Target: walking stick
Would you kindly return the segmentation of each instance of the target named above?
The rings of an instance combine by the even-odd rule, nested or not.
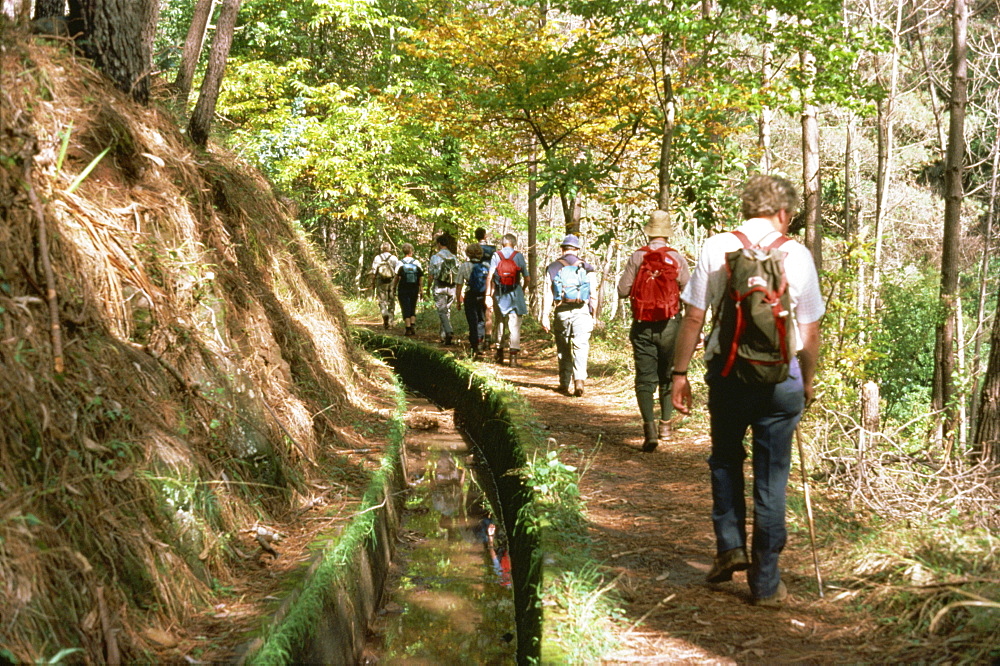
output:
[[[800,457],[800,464],[803,480],[805,503],[815,572],[818,588],[818,592],[821,599],[824,597],[823,587],[820,570],[816,542],[815,530],[811,502],[806,461],[801,435],[800,428],[796,424],[795,435]]]

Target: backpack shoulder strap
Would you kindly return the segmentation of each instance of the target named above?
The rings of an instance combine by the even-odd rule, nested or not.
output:
[[[782,234],[772,243],[765,249],[768,250],[776,249],[791,239],[787,235]]]
[[[749,239],[742,231],[734,230],[730,232],[738,238],[746,249],[751,249],[752,245],[749,240]]]

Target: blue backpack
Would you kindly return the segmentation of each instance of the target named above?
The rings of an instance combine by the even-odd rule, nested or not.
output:
[[[586,303],[590,297],[590,282],[588,278],[588,272],[581,261],[571,264],[560,257],[559,262],[563,265],[553,278],[552,283],[554,297],[557,302],[566,303]]]
[[[417,284],[419,277],[418,272],[419,268],[416,262],[416,260],[411,257],[406,257],[401,260],[400,269],[402,273],[402,282],[408,284]]]
[[[488,272],[489,270],[487,265],[483,263],[474,263],[467,284],[467,292],[471,294],[480,295],[484,294],[486,290]]]

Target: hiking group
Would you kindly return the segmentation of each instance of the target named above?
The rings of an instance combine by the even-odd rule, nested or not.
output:
[[[667,211],[653,211],[643,229],[647,242],[630,255],[617,285],[618,297],[630,300],[632,319],[629,335],[634,361],[634,391],[643,426],[642,452],[650,453],[672,438],[673,409],[689,415],[693,404],[688,372],[695,350],[704,343],[711,441],[709,464],[717,554],[706,579],[711,584],[731,581],[735,572],[745,570],[754,605],[780,606],[788,594],[777,563],[787,538],[785,490],[790,473],[792,440],[802,412],[811,401],[819,346],[819,322],[825,311],[813,257],[806,247],[786,235],[798,207],[798,195],[791,183],[780,177],[757,175],[748,180],[741,195],[743,223],[734,230],[713,235],[704,242],[693,272],[683,254],[668,245],[674,234]],[[466,247],[467,262],[458,265],[450,235],[439,236],[429,266],[444,345],[454,342],[449,313],[455,300],[464,306],[472,352],[477,358],[495,342],[494,361],[518,366],[522,321],[527,312],[524,290],[531,277],[514,235],[504,234],[499,250],[485,243],[485,230],[477,229],[475,242]],[[541,327],[555,338],[558,362],[558,391],[569,396],[584,396],[590,341],[598,299],[597,268],[580,257],[581,242],[571,233],[560,244],[562,254],[543,270]],[[384,243],[372,266],[385,328],[391,322],[394,290],[399,300],[408,336],[412,334],[423,272],[410,244],[402,245],[403,259],[396,260]],[[750,551],[747,545],[744,463],[747,453],[743,439],[750,429],[753,475],[753,528]],[[710,309],[713,317],[707,339],[701,335]]]

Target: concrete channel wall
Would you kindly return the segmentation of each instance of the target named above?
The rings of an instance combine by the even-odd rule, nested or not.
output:
[[[269,664],[302,663],[356,664],[364,646],[366,628],[379,602],[393,552],[404,496],[400,454],[404,433],[402,419],[405,402],[400,394],[390,445],[380,471],[375,475],[356,518],[335,541],[314,560],[303,584],[286,599],[261,637],[248,644],[239,662]],[[518,437],[516,417],[508,402],[515,397],[489,387],[487,381],[457,360],[426,345],[361,329],[356,333],[362,345],[391,365],[404,383],[441,406],[456,410],[456,419],[479,450],[497,480],[497,510],[509,539],[517,631],[518,663],[538,662],[541,654],[542,612],[538,597],[542,574],[538,531],[522,510],[531,502],[532,494],[518,475],[507,473],[524,466],[526,460]]]

